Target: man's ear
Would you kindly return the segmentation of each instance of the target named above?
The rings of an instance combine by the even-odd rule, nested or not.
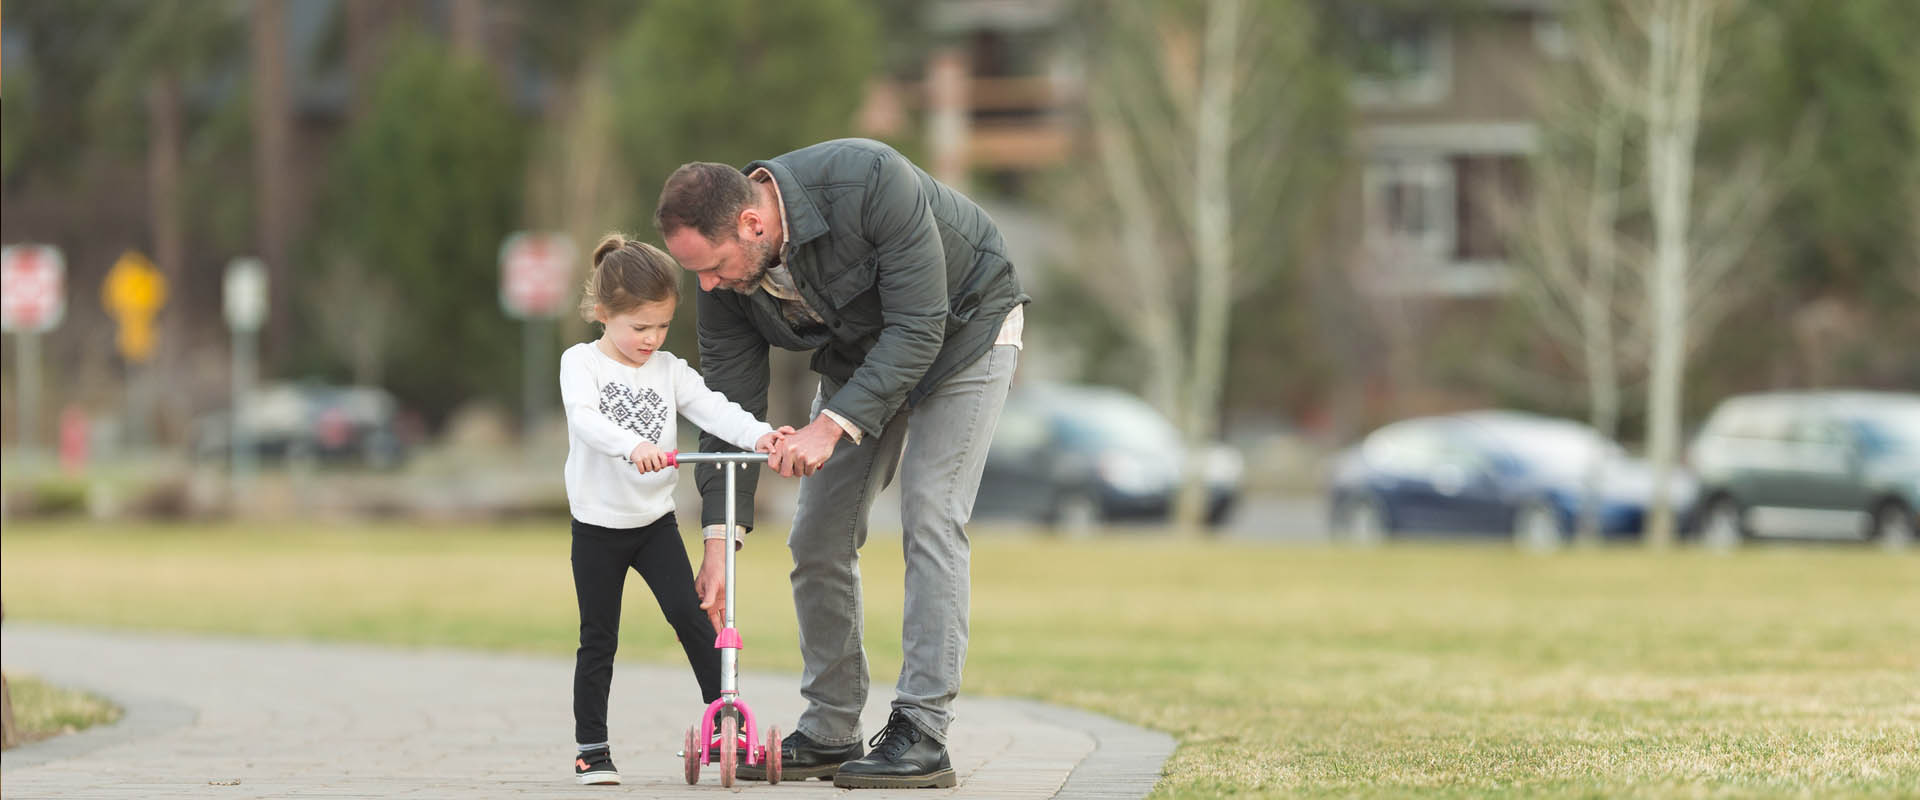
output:
[[[738,220],[738,235],[743,240],[749,240],[762,237],[767,228],[765,219],[757,208],[750,205],[741,211]]]

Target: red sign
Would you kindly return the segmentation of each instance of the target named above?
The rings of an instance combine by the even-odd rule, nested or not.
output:
[[[501,303],[508,314],[520,318],[554,317],[563,313],[570,297],[575,271],[574,259],[577,252],[570,238],[563,233],[519,232],[507,237],[501,248]]]
[[[63,317],[65,308],[64,259],[59,248],[43,245],[6,246],[0,253],[0,327],[9,332],[40,333],[56,327]]]

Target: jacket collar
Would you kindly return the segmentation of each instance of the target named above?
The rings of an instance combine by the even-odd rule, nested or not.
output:
[[[809,194],[794,176],[789,168],[778,160],[754,161],[743,168],[743,173],[750,175],[763,167],[773,175],[779,190],[780,200],[786,211],[787,237],[788,247],[796,247],[828,233],[828,225]]]

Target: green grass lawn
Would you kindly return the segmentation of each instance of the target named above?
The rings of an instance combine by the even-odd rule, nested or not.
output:
[[[84,729],[95,725],[117,721],[121,715],[121,710],[103,699],[86,693],[50,684],[36,676],[8,672],[5,679],[21,743],[30,742]]]
[[[1157,794],[1187,796],[1920,796],[1920,560],[1863,548],[1757,548],[1728,557],[1615,550],[1531,557],[1497,547],[1397,547],[1371,551],[1174,542],[1132,535],[1068,542],[986,533],[975,539],[969,693],[1026,696],[1095,710],[1174,734],[1181,742]],[[240,527],[100,527],[9,522],[0,541],[0,578],[9,619],[570,654],[576,627],[564,527],[314,526],[257,533]],[[740,616],[749,669],[798,669],[782,532],[764,530],[742,554]],[[865,549],[869,646],[879,692],[898,669],[902,569],[898,542],[878,536]],[[630,582],[621,657],[678,663],[680,651],[638,581]]]

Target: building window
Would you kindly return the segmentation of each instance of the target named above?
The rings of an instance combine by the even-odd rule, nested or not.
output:
[[[1417,261],[1430,263],[1449,259],[1454,251],[1457,237],[1455,184],[1452,165],[1439,158],[1397,158],[1375,161],[1366,167],[1364,195],[1368,246],[1387,262]]]
[[[1442,22],[1427,17],[1378,14],[1364,14],[1356,20],[1361,52],[1360,65],[1352,85],[1355,101],[1364,106],[1423,105],[1438,103],[1447,97],[1451,80],[1452,52],[1450,31]]]

